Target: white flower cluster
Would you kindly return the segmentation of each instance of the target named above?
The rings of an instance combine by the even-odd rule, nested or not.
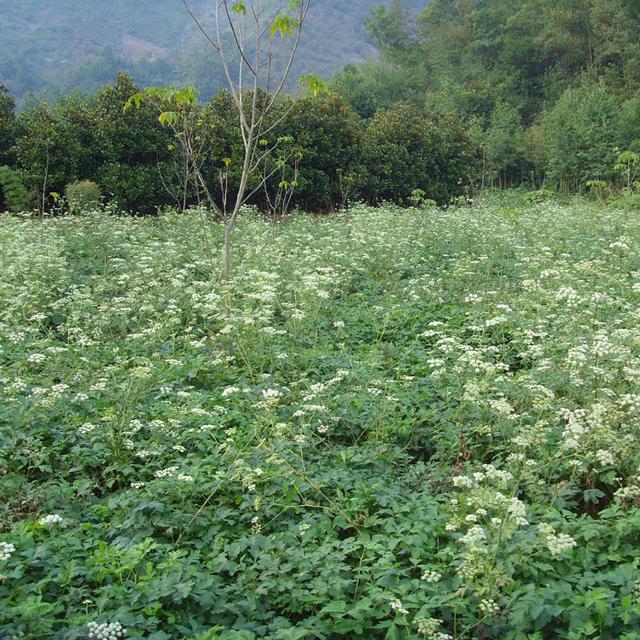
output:
[[[556,557],[576,547],[577,545],[576,541],[568,535],[563,533],[557,534],[553,526],[545,523],[541,523],[538,528],[539,533],[544,537],[546,545],[553,557]]]
[[[392,599],[389,603],[391,608],[394,613],[405,616],[409,614],[409,611],[403,606],[402,602],[398,599]]]
[[[526,518],[526,505],[516,497],[514,497],[509,500],[509,505],[507,508],[507,512],[515,521],[518,526],[525,526],[529,524]]]
[[[640,501],[640,475],[630,479],[630,480],[628,485],[619,489],[615,492],[615,496],[620,500],[629,502]]]
[[[459,542],[467,547],[472,552],[482,552],[486,551],[485,544],[487,539],[487,535],[484,529],[480,525],[475,525],[468,530],[459,540]]]
[[[615,465],[616,460],[614,455],[612,451],[608,450],[598,450],[595,455],[596,459],[600,466],[604,467],[611,466]]]
[[[259,535],[262,531],[262,525],[258,516],[254,516],[251,521],[251,525],[252,531],[255,535]]]
[[[478,483],[485,479],[501,483],[507,483],[513,479],[513,475],[509,471],[501,470],[490,464],[483,465],[484,474],[480,473],[474,474],[474,478]]]
[[[513,475],[509,471],[501,470],[490,464],[485,464],[482,471],[475,472],[470,476],[457,476],[453,477],[452,482],[456,488],[470,489],[486,481],[499,484],[505,484],[509,482],[513,479]]]
[[[609,245],[609,249],[623,251],[629,250],[631,242],[630,238],[626,236],[621,236],[619,239]]]
[[[0,561],[4,561],[8,560],[15,551],[15,547],[12,543],[0,542]]]
[[[485,321],[485,327],[490,328],[508,322],[508,318],[503,315],[499,315]]]
[[[235,386],[229,386],[225,388],[224,388],[221,394],[223,398],[225,398],[234,394],[238,393],[242,390],[241,389]]]
[[[276,389],[269,388],[262,390],[262,394],[264,401],[270,404],[274,404],[278,402],[282,395],[282,392]]]
[[[45,516],[44,516],[39,519],[39,523],[43,526],[51,526],[63,524],[64,520],[59,514],[50,514]]]
[[[100,640],[119,640],[123,638],[127,635],[127,631],[119,622],[107,623],[103,623],[99,624],[95,622],[91,622],[87,624],[88,637],[91,639]]]
[[[167,478],[173,476],[178,469],[178,466],[173,466],[154,472],[154,476],[159,479]]]
[[[442,579],[442,575],[438,572],[433,570],[425,570],[420,578],[427,583],[437,583]]]
[[[486,615],[490,616],[494,616],[499,612],[500,608],[494,600],[490,599],[483,599],[479,604],[480,611]]]
[[[473,480],[467,476],[453,476],[452,480],[454,487],[459,488],[464,488],[468,489],[473,488],[474,484]]]
[[[451,640],[452,636],[442,631],[441,630],[442,621],[440,619],[432,618],[419,618],[414,622],[416,622],[418,634],[419,634],[428,640]]]

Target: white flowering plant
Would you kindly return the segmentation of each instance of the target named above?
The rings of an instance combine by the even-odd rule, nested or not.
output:
[[[444,211],[359,206],[323,220],[299,213],[276,225],[249,211],[238,219],[237,271],[223,284],[216,277],[223,232],[200,211],[146,218],[106,215],[51,219],[43,223],[0,216],[0,496],[0,636],[58,640],[96,638],[227,640],[324,638],[410,640],[637,638],[640,625],[640,392],[640,218],[632,212],[581,202],[487,201]]]

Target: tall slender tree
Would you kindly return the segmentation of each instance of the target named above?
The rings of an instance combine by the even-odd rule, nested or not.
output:
[[[187,11],[208,43],[218,52],[235,106],[242,136],[243,155],[239,181],[235,193],[225,200],[222,213],[225,225],[223,279],[230,277],[233,261],[232,241],[235,225],[242,206],[273,174],[263,172],[264,165],[281,141],[270,141],[267,137],[285,117],[286,112],[281,112],[274,118],[274,112],[278,107],[278,100],[285,88],[299,47],[302,31],[312,0],[216,0],[213,13],[213,28],[209,29],[202,18],[197,16],[187,0],[182,0]],[[304,79],[314,92],[320,89],[317,80],[309,75]],[[256,175],[262,175],[256,188],[250,178]]]

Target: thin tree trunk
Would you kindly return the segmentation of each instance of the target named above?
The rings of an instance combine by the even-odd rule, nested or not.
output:
[[[223,280],[227,280],[230,276],[232,269],[232,238],[234,222],[231,220],[225,224],[224,249],[224,263]]]
[[[46,203],[46,192],[48,179],[49,159],[49,150],[47,145],[46,155],[45,168],[43,183],[42,192],[42,197],[40,205],[40,221],[43,222],[44,218]]]

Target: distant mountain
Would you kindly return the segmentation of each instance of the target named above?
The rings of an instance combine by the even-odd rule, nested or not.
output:
[[[216,92],[223,82],[215,57],[207,47],[179,0],[0,0],[0,82],[6,83],[14,95],[22,98],[29,93],[52,95],[77,89],[90,92],[112,79],[118,70],[128,71],[142,84],[196,84],[205,97]],[[296,74],[312,71],[328,77],[349,63],[361,61],[373,56],[375,52],[364,31],[363,20],[380,0],[315,0],[306,26]],[[215,0],[192,0],[191,4],[197,13],[205,16]]]

